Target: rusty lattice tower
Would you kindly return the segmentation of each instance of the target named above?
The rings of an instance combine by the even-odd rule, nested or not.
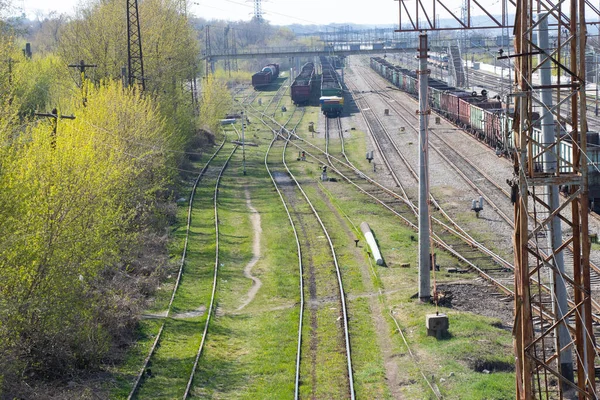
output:
[[[597,399],[594,368],[596,357],[592,327],[592,314],[597,315],[600,308],[591,297],[588,225],[588,176],[585,68],[586,23],[597,23],[599,10],[586,0],[501,0],[499,15],[494,15],[481,0],[466,0],[466,19],[453,14],[451,5],[439,0],[419,0],[407,2],[399,0],[400,31],[455,30],[513,28],[514,53],[503,57],[514,61],[513,81],[514,121],[509,137],[515,175],[507,181],[511,186],[515,225],[513,238],[515,275],[514,293],[515,307],[514,344],[516,369],[516,397],[521,400],[574,398]],[[439,25],[440,15],[442,19],[454,19],[460,28]],[[571,159],[561,152],[567,143],[573,147]],[[559,187],[568,193],[561,202],[557,196]],[[572,263],[564,262],[566,252],[572,255]],[[541,130],[533,130],[534,124],[541,124]],[[594,15],[586,22],[586,12]],[[472,17],[478,14],[479,18],[475,24]],[[555,39],[550,47],[549,34]],[[514,21],[508,21],[511,14],[515,15]],[[533,117],[540,114],[539,122]]]
[[[588,234],[588,178],[586,101],[585,86],[586,0],[552,1],[540,0],[535,4],[526,0],[518,0],[515,24],[515,118],[513,127],[514,155],[513,199],[515,206],[515,347],[518,399],[562,397],[569,393],[580,398],[596,398],[594,365],[595,353],[592,326],[592,303],[590,283],[590,244]],[[544,250],[538,235],[551,231],[558,218],[566,225],[568,234],[555,245]],[[534,108],[541,111],[542,126],[547,116],[554,122],[551,140],[534,135],[532,119]],[[552,24],[557,35],[556,49],[534,38],[534,33],[550,29]],[[558,186],[567,188],[569,196],[566,200],[553,206],[547,200]],[[556,71],[557,81],[533,82],[534,73],[542,74],[545,67]],[[568,247],[573,256],[572,269],[560,268],[558,262]],[[568,160],[560,151],[565,140],[572,144],[572,159]],[[544,93],[551,89],[556,91],[556,106],[544,98]],[[565,301],[561,305],[558,294],[566,291]],[[533,55],[538,57],[539,63],[533,63]],[[551,386],[551,381],[557,381],[559,385]]]
[[[137,0],[127,0],[127,24],[128,46],[128,84],[131,86],[137,83],[142,90],[144,90],[145,86],[142,49],[141,34],[139,17],[138,2]]]

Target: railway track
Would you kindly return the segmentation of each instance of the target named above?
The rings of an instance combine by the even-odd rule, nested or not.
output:
[[[302,249],[298,231],[290,210],[282,192],[269,166],[268,160],[271,150],[279,137],[282,128],[290,125],[293,132],[301,122],[306,109],[302,107],[299,112],[298,107],[294,107],[288,119],[273,137],[265,153],[264,162],[265,168],[276,190],[284,208],[294,234],[296,245],[296,249],[298,256],[299,280],[299,296],[300,300],[296,357],[294,385],[294,399],[299,399],[300,393],[300,374],[302,351],[302,338],[304,326],[305,297],[304,294],[305,289],[304,280],[304,265],[302,259]],[[252,106],[251,114],[268,126],[265,122],[266,112],[277,96],[276,107],[269,119],[273,117],[285,92],[282,85],[277,94],[271,100],[265,111],[261,111]]]
[[[479,194],[484,197],[486,201],[510,228],[514,230],[514,224],[511,215],[513,211],[513,207],[510,201],[510,194],[508,190],[485,172],[467,157],[453,147],[436,128],[429,128],[428,130],[432,135],[429,137],[434,139],[430,144],[431,148],[443,158],[452,169],[456,171],[469,186]],[[409,120],[404,115],[412,115],[411,110],[400,102],[391,102],[386,98],[382,96],[382,100],[392,109],[397,113],[399,117],[406,121],[415,135],[418,133],[412,126],[417,122],[416,118]],[[600,283],[600,268],[593,266],[592,283],[596,284]],[[469,134],[463,133],[469,139],[473,139]],[[375,81],[371,80],[371,85],[378,85]],[[537,245],[532,241],[529,245],[534,246]],[[397,104],[403,110],[398,110]],[[530,211],[530,217],[533,218],[533,214]]]
[[[254,114],[275,134],[265,157],[265,166],[288,213],[288,217],[298,240],[297,245],[301,270],[301,311],[302,319],[306,318],[309,328],[301,321],[299,325],[295,385],[295,399],[303,392],[302,384],[310,391],[305,395],[320,398],[330,398],[347,397],[354,399],[354,384],[346,302],[343,280],[332,240],[320,216],[300,183],[292,173],[285,158],[291,137],[291,133],[299,123],[301,118],[295,123],[290,123],[294,115],[282,126],[269,116],[256,110]],[[269,156],[276,148],[283,153],[280,163],[268,163]],[[321,231],[326,241],[306,233]],[[303,344],[302,338],[304,329],[310,329],[303,335],[309,335]],[[327,336],[333,331],[338,333],[332,338]],[[335,271],[334,277],[329,266],[333,266]],[[303,232],[302,238],[298,238],[298,231]],[[331,308],[336,302],[339,307]],[[292,200],[299,196],[302,200]],[[343,349],[338,347],[344,342]],[[292,125],[291,129],[284,128]],[[273,167],[282,169],[277,171]]]
[[[437,200],[432,196],[431,201],[434,206],[432,210],[432,221],[438,228],[433,235],[446,244],[445,248],[459,249],[464,258],[476,260],[476,266],[474,270],[478,271],[483,277],[497,285],[507,294],[513,294],[509,288],[512,284],[512,277],[505,272],[512,270],[512,265],[496,253],[477,241],[470,235],[442,208]],[[390,134],[380,119],[364,99],[355,99],[360,108],[384,163],[396,183],[401,189],[406,200],[411,202],[415,220],[417,215],[416,199],[414,195],[407,194],[398,175],[412,177],[412,187],[418,182],[418,175]],[[387,156],[388,152],[393,152],[393,157]],[[406,172],[398,173],[399,168]],[[472,268],[474,263],[470,262]]]
[[[298,337],[297,342],[294,390],[294,399],[299,400],[300,373],[300,369],[302,341],[303,323],[305,305],[304,292],[304,282],[303,277],[304,273],[304,269],[302,261],[302,251],[297,230],[289,208],[279,187],[268,165],[268,159],[270,151],[279,135],[274,135],[265,154],[264,162],[265,168],[276,190],[284,208],[289,222],[292,229],[296,243],[296,249],[298,256],[299,280],[299,296],[300,300],[299,307]],[[304,107],[299,118],[293,129],[298,126],[304,115]],[[288,122],[292,119],[298,109],[294,109],[293,113]]]
[[[186,400],[189,396],[196,370],[203,351],[207,336],[210,322],[214,311],[217,288],[219,267],[219,225],[218,202],[219,186],[223,175],[231,159],[239,146],[235,145],[224,164],[220,170],[217,177],[214,189],[213,201],[214,209],[215,233],[215,257],[214,270],[210,300],[207,314],[207,318],[205,323],[201,341],[196,354],[194,362],[182,400]]]
[[[369,177],[354,166],[325,152],[326,151],[305,140],[296,136],[297,140],[291,143],[300,151],[304,151],[308,157],[310,157],[325,165],[331,165],[330,169],[361,192],[391,212],[413,230],[418,231],[418,226],[416,216],[416,206],[409,200],[387,188]],[[493,282],[507,294],[512,294],[511,290],[493,277],[494,271],[505,269],[496,264],[489,268],[481,268],[480,266],[484,259],[480,257],[473,257],[474,248],[486,249],[480,244],[464,237],[451,226],[440,222],[443,229],[438,233],[434,234],[434,241],[437,246],[447,251],[474,270],[479,272],[484,278]],[[454,238],[454,242],[447,242],[440,237],[451,233],[450,238]],[[488,253],[490,258],[497,257],[492,251]],[[329,160],[335,160],[335,165],[329,164]],[[471,261],[472,258],[477,260],[477,264]],[[455,250],[464,246],[462,251]],[[278,124],[273,119],[271,123]],[[278,129],[286,131],[280,127]]]
[[[208,160],[196,178],[192,187],[188,204],[186,227],[186,232],[184,242],[184,246],[175,283],[166,312],[163,318],[158,332],[148,354],[145,359],[142,367],[135,380],[132,388],[128,396],[128,400],[135,399],[144,383],[145,377],[148,371],[148,367],[155,354],[156,350],[161,343],[168,319],[171,318],[172,307],[184,272],[184,266],[187,260],[190,231],[192,222],[192,216],[193,204],[195,200],[195,195],[199,184],[207,174],[210,167],[212,167],[212,162],[222,150],[226,142],[226,138]],[[233,154],[234,149],[221,169],[222,172]],[[204,338],[208,325],[207,321],[205,332],[201,341],[204,342]]]
[[[433,135],[429,138],[433,137],[438,140],[438,144],[430,142],[430,146],[464,179],[467,184],[485,198],[488,204],[492,206],[510,228],[514,230],[514,225],[512,220],[509,216],[511,211],[510,202],[506,201],[510,199],[510,193],[499,184],[470,160],[455,149],[434,129],[428,129]],[[382,96],[383,101],[411,126],[417,121],[410,121],[403,115],[412,115],[411,111],[399,102],[392,103],[386,98]],[[568,273],[572,273],[573,261],[572,248],[569,245],[565,250],[565,265]],[[591,280],[593,284],[600,284],[600,268],[591,262]],[[600,305],[594,301],[593,304],[595,314],[594,317],[596,321],[600,321]],[[530,240],[530,246],[535,252],[539,246],[537,237]],[[544,285],[546,292],[550,292],[549,286]],[[545,282],[540,275],[537,282]],[[398,110],[396,105],[402,106],[402,110]],[[546,240],[544,235],[541,239]],[[511,271],[514,267],[510,265]],[[497,203],[502,202],[502,206]],[[530,212],[530,217],[534,217]],[[465,133],[469,138],[471,137]]]

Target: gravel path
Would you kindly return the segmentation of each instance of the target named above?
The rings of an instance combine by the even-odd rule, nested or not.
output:
[[[254,236],[253,243],[253,256],[244,269],[244,276],[253,281],[252,286],[248,292],[247,298],[244,302],[236,311],[239,311],[246,307],[254,298],[262,284],[261,280],[251,274],[252,269],[261,257],[261,250],[260,241],[262,233],[261,222],[261,217],[257,210],[252,206],[249,192],[247,188],[245,191],[246,203],[252,214],[250,218],[251,218]]]

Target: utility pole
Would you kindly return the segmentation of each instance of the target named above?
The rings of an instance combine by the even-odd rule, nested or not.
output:
[[[70,115],[59,115],[56,107],[49,113],[34,113],[35,116],[43,117],[47,117],[52,119],[52,127],[51,142],[51,146],[54,150],[56,147],[56,140],[58,120],[61,119],[67,119],[74,120],[76,116]]]
[[[205,74],[206,76],[210,75],[213,71],[212,70],[212,65],[213,65],[210,55],[211,57],[211,50],[210,29],[210,25],[206,25],[205,30],[205,63]]]
[[[136,81],[143,92],[145,89],[145,81],[143,63],[143,58],[140,26],[138,4],[138,0],[127,0],[127,24],[128,46],[128,80],[129,86],[133,86]]]
[[[12,67],[14,63],[18,63],[20,61],[16,60],[13,60],[12,57],[8,57],[8,61],[7,59],[6,62],[8,65],[8,84],[11,85],[12,85]],[[595,114],[598,115],[598,113]]]
[[[430,296],[430,269],[432,265],[430,245],[429,189],[428,168],[428,142],[427,133],[428,117],[430,112],[427,99],[429,69],[427,68],[428,48],[427,34],[423,33],[419,35],[418,57],[420,64],[420,68],[417,72],[419,85],[419,142],[419,242],[419,299],[423,302],[429,302]]]
[[[564,315],[568,309],[567,292],[564,278],[565,270],[563,253],[560,249],[562,242],[562,230],[559,216],[554,216],[548,226],[549,234],[547,235],[548,245],[547,254],[554,253],[554,257],[547,262],[553,264],[553,271],[550,275],[550,289],[552,300],[552,309],[556,319],[564,321],[557,326],[555,335],[557,349],[565,349],[560,351],[560,373],[571,382],[574,382],[573,371],[572,350],[569,345],[570,339],[568,328],[569,319]],[[552,84],[551,77],[551,71],[552,65],[547,55],[552,51],[549,45],[548,20],[544,16],[545,10],[538,8],[538,46],[544,52],[538,56],[539,73],[541,82],[541,88],[539,94],[541,102],[541,127],[544,147],[548,147],[555,143],[555,121],[551,111],[553,103],[551,88]],[[556,147],[542,154],[542,169],[546,174],[551,175],[557,172],[558,157]],[[545,185],[545,201],[550,206],[548,210],[555,210],[560,207],[559,190],[558,185],[554,184]],[[545,219],[550,216],[540,216]]]
[[[243,166],[243,175],[246,175],[246,167],[245,148],[245,130],[246,118],[244,114],[244,111],[241,111],[242,129],[242,146]]]
[[[97,68],[97,64],[86,64],[84,60],[82,60],[77,64],[69,64],[68,67],[71,68],[75,68],[79,69],[81,76],[80,74],[81,81],[80,79],[80,83],[82,86],[85,80],[85,76],[86,68]]]
[[[83,105],[85,108],[87,101],[87,91],[85,85],[85,76],[86,68],[95,68],[98,66],[95,64],[86,64],[83,59],[77,64],[69,64],[68,67],[71,68],[75,68],[79,69],[80,75],[80,86],[82,93],[82,99]]]
[[[26,58],[30,59],[32,58],[32,54],[31,45],[30,43],[26,43],[24,50],[23,48],[23,53]]]

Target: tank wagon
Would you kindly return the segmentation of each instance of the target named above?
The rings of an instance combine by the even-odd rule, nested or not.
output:
[[[428,102],[432,109],[474,136],[496,151],[496,155],[513,155],[512,129],[514,112],[506,111],[505,105],[496,100],[487,98],[487,93],[468,92],[452,87],[441,81],[429,78]],[[414,97],[418,97],[418,80],[415,72],[393,65],[383,58],[373,57],[370,62],[371,68],[398,88]],[[587,147],[589,186],[589,196],[593,210],[600,213],[600,173],[597,168],[600,164],[600,139],[598,132],[587,132]],[[560,141],[559,149],[560,155],[559,167],[561,172],[565,173],[572,172],[572,168],[568,165],[573,161],[573,146],[564,130],[561,134],[566,139]],[[534,157],[541,153],[542,147],[537,143],[543,143],[543,137],[539,122],[539,114],[535,112],[532,114],[533,128],[533,151]],[[534,167],[542,169],[541,164]]]
[[[291,98],[294,103],[298,105],[303,105],[308,103],[310,99],[312,91],[313,85],[315,68],[314,67],[314,63],[308,62],[302,67],[301,71],[297,76],[291,86]]]
[[[322,73],[321,76],[321,86],[319,102],[320,103],[321,111],[328,117],[338,117],[342,114],[344,102],[343,94],[343,90],[339,81],[337,73],[330,61],[328,57],[321,56],[320,59]]]
[[[279,64],[267,64],[262,70],[252,75],[252,86],[255,88],[259,88],[269,84],[275,80],[279,75]]]

